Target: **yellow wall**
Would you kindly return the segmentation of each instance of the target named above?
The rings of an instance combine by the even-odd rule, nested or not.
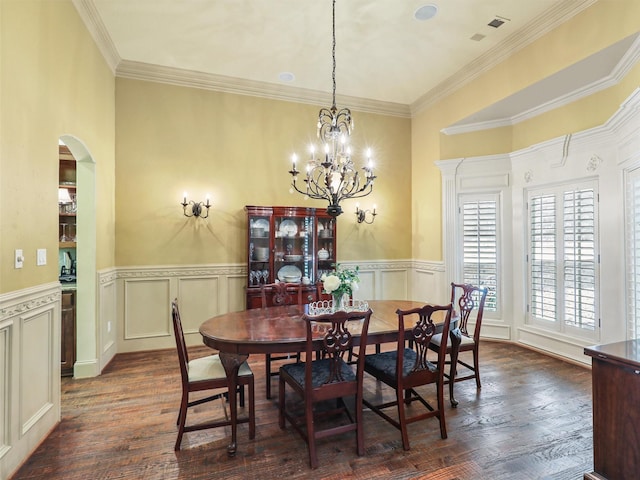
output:
[[[0,226],[2,241],[0,248],[0,293],[11,291],[58,280],[58,214],[57,196],[58,174],[58,139],[63,134],[75,135],[84,143],[96,161],[98,242],[96,255],[98,268],[114,265],[113,202],[114,159],[114,77],[70,1],[1,0],[0,59]],[[48,265],[35,267],[37,248],[47,248]],[[25,256],[24,269],[14,269],[14,249],[23,249]]]
[[[290,192],[291,155],[294,151],[303,159],[316,134],[315,127],[319,107],[247,96],[120,78],[116,81],[116,157],[116,262],[117,266],[246,262],[247,223],[244,205],[270,205],[327,207],[321,200],[305,200],[301,194]],[[367,145],[372,148],[378,177],[373,193],[359,201],[363,209],[377,203],[379,214],[373,225],[357,225],[355,221],[355,200],[342,204],[345,212],[338,219],[338,260],[387,259],[411,258],[411,243],[409,235],[398,235],[410,222],[410,119],[353,112],[356,126],[351,138],[357,164],[361,165],[364,158],[362,153]],[[180,205],[184,190],[192,200],[204,200],[207,193],[211,193],[213,205],[208,219],[185,218]]]
[[[638,65],[616,86],[512,127],[505,127],[488,131],[448,136],[439,133],[442,129],[579,61],[611,45],[640,30],[640,2],[633,0],[602,0],[513,55],[506,60],[447,97],[416,115],[412,123],[412,160],[414,176],[412,187],[413,223],[414,229],[412,252],[415,259],[442,260],[441,229],[441,177],[433,162],[443,159],[506,153],[566,134],[601,125],[616,111],[622,101],[638,86],[640,78]],[[437,207],[436,212],[427,211],[428,206]]]

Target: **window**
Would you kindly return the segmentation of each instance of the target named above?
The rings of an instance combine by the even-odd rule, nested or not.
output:
[[[498,311],[498,257],[499,253],[498,240],[498,218],[499,204],[497,195],[488,195],[480,197],[476,195],[472,197],[462,197],[461,201],[462,243],[462,260],[463,282],[479,286],[485,286],[488,290],[485,306],[485,311]]]
[[[528,200],[529,230],[528,267],[528,277],[529,301],[528,305],[529,321],[564,333],[595,338],[597,331],[596,327],[599,319],[597,304],[598,281],[597,216],[597,193],[594,181],[576,185],[567,185],[529,192]]]
[[[637,168],[627,174],[626,181],[627,231],[626,230],[627,248],[627,270],[628,306],[627,310],[628,324],[628,339],[640,338],[640,168]]]

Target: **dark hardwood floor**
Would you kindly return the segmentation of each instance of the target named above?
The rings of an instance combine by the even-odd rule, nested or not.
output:
[[[239,446],[237,455],[232,459],[225,454],[231,431],[228,427],[185,434],[181,451],[174,452],[177,412],[181,391],[176,352],[172,350],[117,355],[100,377],[80,380],[62,379],[62,421],[15,475],[13,479],[240,479],[311,478],[334,479],[414,479],[455,480],[478,479],[505,480],[534,479],[578,480],[593,468],[591,382],[591,371],[511,344],[483,342],[481,346],[482,390],[477,393],[474,381],[456,383],[456,395],[461,405],[456,409],[446,407],[448,439],[441,440],[436,418],[418,422],[409,427],[411,451],[403,452],[399,431],[371,412],[365,411],[366,456],[357,457],[353,433],[319,442],[319,469],[309,469],[307,447],[289,425],[284,431],[278,427],[276,398],[268,402],[264,394],[264,365],[262,356],[250,357],[250,363],[256,377],[256,440],[249,441],[247,423],[239,426]],[[191,420],[223,414],[225,406],[222,401],[201,405]],[[372,379],[366,379],[365,396],[380,395],[380,388]],[[208,353],[204,346],[191,349],[192,357]],[[432,387],[421,390],[432,399]],[[277,392],[277,377],[272,383]]]

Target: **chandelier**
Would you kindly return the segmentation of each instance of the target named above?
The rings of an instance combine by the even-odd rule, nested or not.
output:
[[[333,102],[330,108],[322,108],[318,114],[317,135],[322,145],[322,151],[317,158],[315,146],[310,147],[310,156],[303,179],[305,184],[300,187],[297,183],[299,172],[296,167],[297,155],[293,153],[292,160],[293,168],[289,172],[292,177],[292,187],[298,192],[312,199],[323,199],[328,201],[327,213],[333,217],[340,215],[343,211],[339,203],[344,199],[364,197],[372,192],[375,176],[373,172],[370,150],[367,150],[367,163],[362,168],[364,174],[359,174],[355,167],[351,157],[351,149],[348,143],[349,137],[354,127],[353,119],[348,108],[337,109],[336,105],[335,12],[335,0],[333,0],[332,32],[333,36],[332,52],[333,68],[332,74],[333,88]]]

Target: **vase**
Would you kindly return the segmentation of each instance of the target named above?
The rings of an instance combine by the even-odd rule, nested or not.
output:
[[[333,312],[342,310],[346,312],[349,301],[349,296],[347,293],[339,292],[332,293],[333,307]]]

